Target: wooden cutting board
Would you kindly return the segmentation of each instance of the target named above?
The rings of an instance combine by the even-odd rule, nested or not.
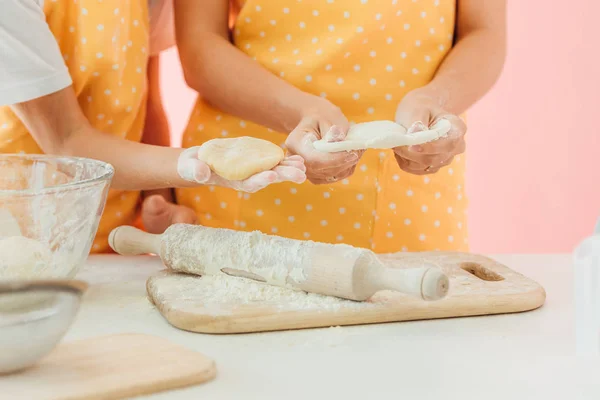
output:
[[[447,274],[450,280],[449,295],[444,300],[428,302],[396,292],[383,291],[378,293],[367,302],[362,303],[293,291],[239,278],[206,276],[202,277],[165,272],[162,276],[151,277],[147,283],[147,290],[151,300],[166,319],[174,326],[184,330],[205,333],[240,333],[390,322],[519,312],[536,309],[545,302],[545,291],[538,283],[486,257],[471,254],[439,253],[399,253],[379,256],[383,262],[392,268],[407,268],[420,266],[425,262],[436,264]]]
[[[104,400],[121,399],[199,384],[214,378],[216,373],[214,362],[203,355],[174,344],[162,338],[137,334],[121,334],[76,341],[60,345],[47,357],[37,365],[20,373],[0,377],[0,397],[5,399],[50,400],[100,399]]]

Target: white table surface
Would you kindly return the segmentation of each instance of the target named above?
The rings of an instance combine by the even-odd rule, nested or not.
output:
[[[574,325],[572,261],[569,255],[502,255],[493,258],[537,281],[545,287],[547,294],[546,304],[539,310],[518,314],[395,323],[363,326],[238,335],[209,335],[185,332],[170,326],[146,299],[145,280],[162,267],[158,259],[147,257],[129,258],[114,256],[93,256],[76,277],[91,284],[76,320],[64,341],[116,333],[144,333],[162,337],[211,357],[216,361],[218,371],[216,380],[200,386],[148,396],[152,399],[366,399],[555,399],[600,399],[600,359],[578,360],[574,354]]]

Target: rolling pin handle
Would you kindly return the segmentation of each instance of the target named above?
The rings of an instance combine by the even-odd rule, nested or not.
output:
[[[449,288],[449,279],[439,268],[428,268],[424,274],[421,286],[421,293],[424,300],[430,301],[442,299],[447,295]]]
[[[438,300],[443,298],[447,295],[449,287],[449,279],[440,269],[433,267],[427,267],[400,269],[390,268],[386,267],[378,273],[376,280],[381,289],[391,290],[419,297],[427,301]]]
[[[117,253],[124,256],[131,256],[147,254],[151,253],[160,255],[160,248],[161,244],[160,239],[160,235],[149,234],[131,226],[121,226],[114,229],[110,234],[108,239],[110,247]]]

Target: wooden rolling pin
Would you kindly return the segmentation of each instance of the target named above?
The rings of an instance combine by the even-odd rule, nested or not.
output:
[[[397,269],[385,267],[372,251],[343,244],[328,244],[290,239],[253,232],[247,232],[182,224],[171,225],[162,235],[153,235],[129,226],[122,226],[112,231],[109,237],[109,244],[114,251],[122,255],[158,254],[166,266],[176,271],[200,275],[214,275],[223,273],[235,276],[248,278],[274,285],[353,300],[364,301],[380,290],[392,290],[420,297],[425,300],[437,300],[446,296],[449,285],[448,277],[439,269],[431,266],[407,269]]]

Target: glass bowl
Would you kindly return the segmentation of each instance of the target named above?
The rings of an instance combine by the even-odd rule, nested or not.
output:
[[[28,155],[0,155],[0,281],[31,279],[59,279],[72,278],[87,258],[104,208],[114,170],[109,164],[93,160],[80,158]]]

